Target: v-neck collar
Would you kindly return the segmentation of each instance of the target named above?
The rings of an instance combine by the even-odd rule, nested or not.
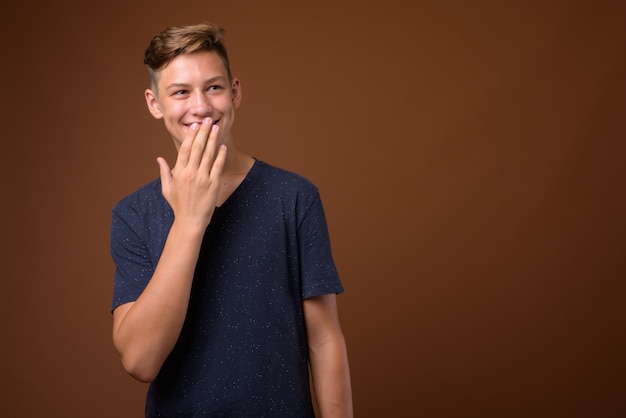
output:
[[[249,186],[256,177],[262,166],[262,162],[255,158],[252,166],[239,185],[235,189],[226,199],[220,206],[216,206],[216,211],[221,211],[234,203],[238,198]]]

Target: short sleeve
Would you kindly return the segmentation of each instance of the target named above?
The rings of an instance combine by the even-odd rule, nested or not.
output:
[[[115,265],[114,288],[112,306],[112,310],[122,304],[134,301],[139,297],[147,285],[154,272],[155,264],[151,258],[150,253],[141,232],[141,220],[137,213],[128,207],[118,206],[113,210],[111,227],[110,248],[112,258]]]
[[[300,267],[302,278],[302,295],[303,299],[326,294],[338,294],[344,291],[333,259],[325,214],[320,196],[316,192],[298,227],[298,236]]]

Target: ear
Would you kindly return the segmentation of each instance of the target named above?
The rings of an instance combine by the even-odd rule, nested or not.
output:
[[[235,78],[234,77],[231,88],[233,105],[235,109],[237,109],[241,103],[242,97],[241,85],[239,79]]]
[[[160,107],[156,94],[150,89],[146,89],[144,94],[145,96],[147,106],[150,112],[154,118],[159,119],[163,119],[163,114]]]

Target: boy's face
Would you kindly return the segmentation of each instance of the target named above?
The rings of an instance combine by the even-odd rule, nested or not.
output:
[[[241,101],[241,89],[239,80],[235,79],[229,83],[227,71],[219,55],[214,52],[205,51],[196,53],[181,55],[177,57],[159,72],[157,91],[148,89],[145,93],[146,102],[151,113],[156,119],[163,119],[166,128],[171,135],[178,150],[192,123],[201,123],[204,118],[211,117],[215,123],[219,125],[219,142],[228,145],[231,140],[231,128],[234,121],[235,112]]]

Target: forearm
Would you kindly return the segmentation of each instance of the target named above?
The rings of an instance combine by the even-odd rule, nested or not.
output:
[[[187,312],[194,274],[204,233],[215,209],[221,184],[220,178],[226,157],[226,146],[218,143],[219,126],[213,124],[211,118],[205,118],[201,124],[193,123],[180,146],[175,166],[172,170],[163,158],[156,159],[159,165],[162,193],[174,213],[174,221],[168,235],[162,254],[152,277],[141,295],[136,301],[117,307],[113,314],[113,337],[114,343],[122,358],[123,365],[130,374],[142,381],[150,381],[156,377],[163,363],[175,345],[182,329]]]
[[[178,339],[186,316],[193,277],[201,244],[203,232],[179,224],[175,221],[169,233],[164,249],[153,276],[141,296],[128,307],[120,306],[114,314],[113,342],[121,356],[123,365],[128,372],[139,380],[146,381],[153,380]]]
[[[353,418],[352,395],[348,360],[345,342],[342,336],[337,338],[320,346],[310,348],[310,357],[314,388],[320,413],[322,418]]]

